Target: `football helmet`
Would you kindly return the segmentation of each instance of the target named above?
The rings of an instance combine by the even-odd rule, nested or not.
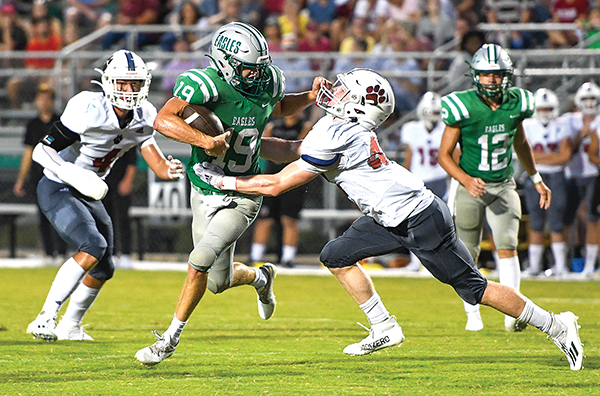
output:
[[[138,55],[131,51],[127,50],[119,50],[111,55],[105,63],[102,69],[96,68],[95,70],[101,74],[101,81],[91,81],[101,86],[106,97],[113,106],[127,110],[131,110],[140,107],[143,101],[147,100],[152,76],[143,60]],[[116,82],[120,80],[132,80],[140,82],[139,91],[135,92],[122,90]]]
[[[508,54],[503,48],[495,44],[484,44],[480,49],[476,51],[469,66],[470,66],[473,85],[480,95],[490,98],[496,98],[502,96],[510,86],[514,70],[513,63]],[[480,84],[479,73],[501,73],[503,78],[500,84]]]
[[[575,97],[575,103],[577,107],[583,114],[587,114],[591,115],[598,114],[600,110],[600,88],[595,83],[591,82],[585,82],[577,91]]]
[[[544,88],[537,89],[534,94],[535,104],[535,111],[533,115],[538,121],[544,125],[547,125],[559,116],[559,101],[557,95],[551,90]]]
[[[221,76],[238,91],[247,96],[258,96],[264,92],[270,81],[271,77],[267,70],[271,63],[267,42],[263,35],[254,27],[245,23],[233,22],[219,28],[213,35],[208,56]]]
[[[323,85],[317,95],[316,104],[332,115],[359,124],[368,129],[373,130],[383,123],[393,112],[395,108],[395,99],[393,90],[388,80],[373,70],[364,68],[358,68],[345,73],[337,75],[337,79],[330,90]]]
[[[442,121],[441,114],[442,107],[441,102],[441,96],[434,92],[429,91],[424,94],[417,106],[416,111],[418,119],[425,124],[426,128],[430,131],[440,122]]]

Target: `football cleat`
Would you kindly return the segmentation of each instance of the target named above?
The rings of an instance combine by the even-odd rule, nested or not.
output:
[[[526,328],[528,324],[527,323],[514,318],[508,315],[505,315],[505,327],[506,331],[511,332],[522,332]]]
[[[369,331],[369,335],[360,342],[349,345],[344,348],[343,352],[348,355],[353,356],[366,355],[381,349],[401,345],[405,338],[401,328],[394,316],[391,316],[383,322],[374,325],[369,329],[359,323],[362,327]]]
[[[581,369],[584,357],[583,346],[579,337],[578,330],[580,327],[577,322],[578,317],[571,312],[564,312],[554,316],[554,319],[561,323],[563,327],[562,331],[556,336],[551,338],[566,356],[569,362],[571,370],[576,371]]]
[[[273,292],[273,284],[277,271],[276,266],[270,263],[266,263],[258,269],[265,273],[267,280],[266,285],[260,288],[257,288],[258,309],[259,315],[262,319],[267,320],[273,315],[276,304],[275,296]]]
[[[28,325],[27,329],[27,333],[32,335],[34,339],[38,339],[43,340],[49,342],[55,342],[57,339],[57,335],[55,334],[56,322],[54,318],[49,318],[39,315],[36,319]]]
[[[477,313],[472,313],[467,315],[467,323],[465,327],[465,330],[470,331],[479,331],[483,329],[484,325],[481,318],[479,311],[475,312]]]
[[[54,331],[56,335],[58,340],[86,341],[95,341],[91,336],[87,334],[83,326],[66,321],[62,320],[56,327]]]
[[[145,366],[151,367],[161,362],[168,357],[172,356],[178,344],[178,342],[173,345],[170,337],[168,338],[157,330],[153,330],[152,333],[158,340],[152,345],[139,350],[135,355],[136,359]]]

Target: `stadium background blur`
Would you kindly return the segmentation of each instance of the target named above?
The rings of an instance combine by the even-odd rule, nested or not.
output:
[[[562,113],[572,110],[574,92],[585,81],[599,82],[600,68],[600,5],[595,1],[579,0],[569,3],[559,0],[326,0],[130,0],[95,2],[80,0],[0,1],[1,54],[0,68],[0,257],[11,256],[11,233],[16,235],[16,257],[39,256],[41,249],[37,228],[37,219],[28,206],[13,204],[34,204],[34,194],[19,198],[12,193],[23,149],[22,142],[27,121],[36,115],[33,99],[40,82],[55,87],[55,108],[60,113],[69,98],[81,90],[97,90],[89,81],[98,77],[93,69],[119,47],[136,51],[151,68],[153,76],[149,99],[158,109],[169,99],[176,76],[188,68],[208,66],[206,54],[212,32],[222,24],[237,20],[253,24],[263,31],[269,43],[273,62],[284,70],[289,92],[306,89],[315,75],[323,75],[333,80],[336,72],[358,67],[371,67],[392,80],[397,98],[397,113],[378,131],[382,145],[390,157],[402,162],[403,145],[397,136],[403,123],[416,118],[414,109],[423,92],[434,91],[443,94],[472,87],[465,62],[473,56],[464,42],[475,31],[483,33],[486,42],[498,42],[508,50],[515,64],[513,85],[533,91],[541,87],[553,89],[560,99]],[[132,194],[134,255],[152,259],[185,261],[190,245],[187,183],[160,183],[150,177],[141,159]],[[339,235],[359,213],[334,186],[315,179],[308,187],[300,230],[299,257],[308,255],[310,263],[317,264],[316,256],[327,240]],[[162,151],[187,161],[190,148],[158,136]],[[252,234],[250,229],[239,242],[237,251],[242,257],[248,253]],[[527,228],[525,215],[519,250],[526,254]],[[518,170],[515,177],[521,183],[525,176]],[[278,241],[273,239],[269,251],[274,252]],[[317,118],[321,115],[316,108],[311,117]]]

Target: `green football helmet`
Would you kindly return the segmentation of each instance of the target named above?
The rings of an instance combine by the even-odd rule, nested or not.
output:
[[[494,44],[484,44],[474,55],[470,64],[473,85],[480,95],[490,98],[497,98],[503,95],[510,86],[514,70],[513,63],[508,54],[501,46]],[[500,84],[481,84],[479,77],[480,73],[498,73],[502,74],[502,80]]]

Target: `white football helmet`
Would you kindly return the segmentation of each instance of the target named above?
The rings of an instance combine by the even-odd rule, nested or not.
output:
[[[514,71],[513,63],[508,54],[501,46],[494,44],[484,44],[480,49],[476,51],[469,65],[471,69],[471,74],[474,86],[480,95],[490,98],[496,98],[504,94],[506,90],[510,87],[511,82]],[[484,85],[479,82],[479,73],[491,73],[502,73],[503,76],[501,84],[488,84]]]
[[[578,109],[584,114],[594,115],[600,113],[600,88],[595,83],[591,82],[585,82],[577,91],[575,97],[575,103]]]
[[[395,108],[395,99],[393,90],[388,80],[373,70],[364,68],[358,68],[345,73],[337,75],[337,80],[329,90],[324,85],[317,94],[316,104],[332,115],[359,124],[368,129],[373,130],[383,123],[393,112]]]
[[[441,114],[442,107],[441,102],[441,96],[434,92],[429,91],[424,94],[417,106],[416,111],[418,119],[425,124],[426,128],[430,131],[440,122],[442,121]]]
[[[91,81],[101,86],[107,99],[109,100],[111,104],[121,109],[130,110],[140,107],[143,101],[147,100],[152,76],[148,70],[146,64],[138,55],[131,51],[127,50],[119,50],[111,55],[105,63],[102,69],[96,68],[95,70],[101,74],[101,81]],[[134,92],[119,90],[117,84],[118,80],[132,80],[139,81],[141,85],[139,91]]]
[[[544,88],[537,89],[534,94],[535,104],[535,111],[533,115],[538,121],[544,125],[547,125],[559,116],[559,101],[557,95],[551,90]]]
[[[264,92],[271,78],[267,70],[271,63],[267,42],[263,35],[253,26],[238,22],[233,22],[219,28],[213,35],[211,44],[209,57],[221,76],[238,91],[247,96],[258,96]],[[249,74],[244,77],[243,72],[247,69],[251,70]]]

